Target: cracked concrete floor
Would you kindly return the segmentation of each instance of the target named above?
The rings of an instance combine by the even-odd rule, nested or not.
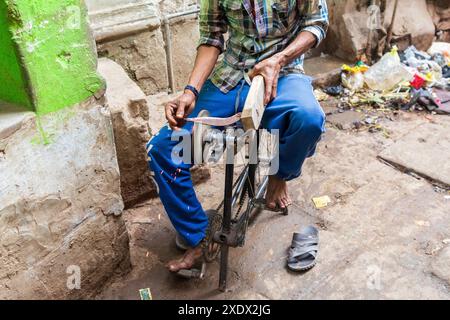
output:
[[[205,280],[185,280],[174,277],[163,267],[166,262],[181,253],[174,248],[174,232],[158,199],[154,199],[138,207],[126,211],[125,216],[131,238],[132,271],[125,277],[114,279],[97,298],[102,299],[139,299],[138,289],[149,287],[155,299],[450,299],[450,206],[449,193],[433,186],[425,179],[403,173],[376,158],[379,153],[430,120],[437,125],[449,125],[450,117],[401,112],[395,121],[383,120],[382,125],[390,133],[388,137],[380,132],[370,133],[364,130],[359,132],[338,130],[330,126],[319,147],[317,155],[305,164],[303,176],[290,184],[290,191],[295,202],[288,217],[263,211],[249,229],[246,247],[230,250],[229,292],[223,293],[218,292],[218,263],[208,264],[208,274]],[[317,266],[308,272],[296,274],[285,269],[286,251],[290,243],[293,232],[310,223],[320,227],[320,248]],[[205,208],[215,207],[222,195],[223,171],[214,167],[211,181],[196,188]],[[329,195],[333,201],[326,209],[315,210],[311,197]],[[439,153],[450,150],[440,150],[438,144],[433,152]]]

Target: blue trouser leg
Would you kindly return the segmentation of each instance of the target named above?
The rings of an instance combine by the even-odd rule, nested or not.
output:
[[[291,75],[280,78],[277,98],[267,106],[263,120],[263,127],[269,129],[279,129],[280,137],[280,163],[278,175],[281,179],[290,180],[300,175],[302,164],[306,158],[313,155],[317,142],[324,129],[324,115],[314,96],[309,78],[301,75]],[[195,246],[204,238],[208,220],[195,194],[189,171],[191,164],[182,163],[176,165],[172,160],[172,154],[174,147],[180,142],[172,140],[173,131],[166,126],[147,144],[147,150],[149,157],[149,165],[154,174],[154,178],[159,188],[159,195],[172,223],[179,234],[192,246]],[[190,117],[195,117],[202,110],[208,110],[211,116],[220,117],[227,117],[235,114],[235,103],[240,89],[240,85],[225,95],[208,80],[201,92],[194,111]],[[245,84],[239,96],[239,111],[243,106],[250,87]],[[193,125],[189,122],[184,129],[191,131]]]
[[[278,129],[280,138],[279,145],[279,169],[277,176],[282,179],[288,181],[299,177],[301,173],[301,168],[306,158],[310,157],[314,154],[316,145],[325,129],[325,116],[322,109],[314,96],[310,78],[306,76],[298,74],[293,74],[280,78],[278,85],[278,90],[276,99],[266,107],[262,123],[263,128],[268,129]]]
[[[195,194],[189,170],[193,166],[189,163],[175,164],[172,160],[172,153],[175,146],[179,144],[179,141],[172,141],[172,134],[180,135],[191,131],[193,126],[192,123],[187,123],[181,132],[174,132],[166,125],[160,131],[147,145],[147,151],[149,158],[149,166],[153,173],[153,176],[158,186],[160,198],[171,221],[177,231],[186,241],[191,246],[195,246],[204,238],[208,220],[204,211]],[[201,92],[194,111],[189,117],[195,117],[202,110],[208,110],[211,116],[218,117],[227,117],[232,116],[235,112],[235,102],[239,88],[236,88],[225,95],[209,81],[204,86]],[[244,101],[244,96],[240,100]]]

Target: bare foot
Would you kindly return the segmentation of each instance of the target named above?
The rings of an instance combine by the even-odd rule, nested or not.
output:
[[[196,260],[202,256],[202,250],[201,246],[197,246],[196,248],[189,248],[181,259],[175,260],[170,261],[166,266],[171,272],[178,272],[179,270],[186,269],[191,269],[194,265]]]
[[[286,181],[282,180],[275,176],[270,176],[266,194],[266,205],[271,209],[276,209],[277,206],[283,209],[286,208],[292,204],[292,201],[289,195]]]

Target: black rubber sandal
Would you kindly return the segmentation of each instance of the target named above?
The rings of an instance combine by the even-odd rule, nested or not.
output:
[[[314,226],[309,226],[303,229],[302,229],[300,233],[294,233],[292,242],[291,246],[289,250],[289,256],[287,261],[287,265],[289,269],[296,272],[309,270],[314,267],[316,263],[316,259],[318,252],[318,246],[319,238],[318,231]]]

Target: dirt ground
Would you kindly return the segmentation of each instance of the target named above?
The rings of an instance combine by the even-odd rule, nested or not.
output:
[[[450,197],[445,185],[435,186],[421,172],[421,168],[399,170],[378,157],[380,153],[414,133],[421,133],[418,143],[425,145],[432,154],[424,155],[417,148],[417,157],[427,157],[450,160],[449,150],[447,146],[450,117],[409,112],[400,112],[379,122],[384,130],[370,132],[365,128],[341,130],[331,122],[315,156],[306,162],[302,177],[289,185],[294,204],[287,217],[267,212],[260,214],[249,230],[245,247],[230,250],[229,290],[225,293],[218,292],[218,262],[208,265],[207,278],[203,280],[185,280],[174,277],[164,267],[166,262],[181,254],[174,246],[174,232],[158,198],[126,211],[125,216],[131,240],[132,271],[126,277],[113,280],[97,298],[102,299],[139,299],[138,289],[150,288],[154,299],[450,299]],[[320,229],[320,247],[317,266],[305,273],[293,273],[286,269],[286,256],[293,232],[311,223]],[[221,198],[223,190],[223,171],[218,167],[213,167],[211,180],[196,189],[205,209],[216,207]],[[333,203],[323,209],[316,209],[311,198],[328,194]],[[437,174],[448,172],[450,162],[432,162],[428,164]],[[402,150],[407,153],[416,152],[416,146],[411,146],[412,150]],[[430,136],[441,135],[437,142]],[[429,130],[429,125],[441,131]],[[448,177],[442,177],[441,181],[448,181]]]

